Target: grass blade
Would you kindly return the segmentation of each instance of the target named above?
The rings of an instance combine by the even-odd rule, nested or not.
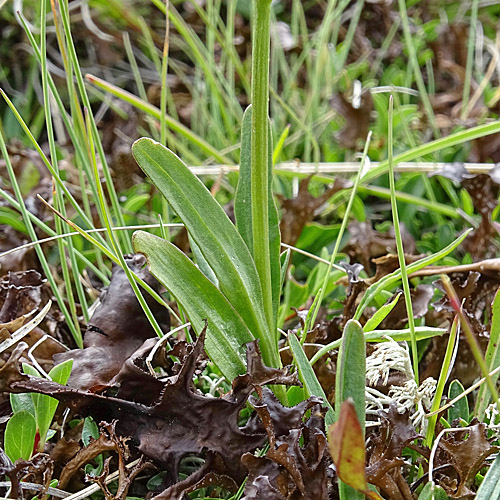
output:
[[[303,384],[308,397],[313,395],[323,398],[323,404],[328,410],[324,420],[327,428],[335,422],[335,413],[328,400],[301,345],[296,336],[291,332],[288,337],[288,342],[298,369],[299,377]]]
[[[385,290],[397,282],[401,279],[401,270],[399,269],[386,276],[370,286],[365,293],[356,311],[354,318],[355,319],[359,320],[363,311],[369,304],[375,295],[377,295],[380,291]],[[408,275],[436,262],[448,255],[456,248],[459,246],[472,230],[472,229],[464,231],[460,236],[447,246],[438,252],[423,258],[409,265],[406,269]]]
[[[413,368],[415,379],[418,387],[418,353],[415,334],[415,327],[407,269],[402,239],[397,204],[395,196],[395,185],[393,155],[393,98],[391,94],[389,101],[388,126],[388,152],[389,174],[389,180],[391,195],[391,205],[393,218],[393,222],[398,258],[400,269],[403,288],[409,328],[411,333],[411,344]]]
[[[342,222],[339,233],[336,239],[335,245],[331,256],[329,264],[324,276],[323,283],[319,292],[318,307],[311,317],[309,322],[306,321],[305,327],[304,338],[308,331],[314,326],[319,308],[322,302],[327,289],[330,276],[342,239],[344,233],[348,223],[349,217],[356,194],[362,177],[371,139],[371,132],[369,132],[366,140],[362,157],[358,172],[356,176],[349,200],[346,209]]]
[[[485,356],[485,362],[490,373],[500,365],[500,351],[499,347],[500,337],[500,289],[496,294],[492,306],[492,315],[490,331],[490,337]],[[491,400],[491,396],[490,392],[485,385],[482,385],[478,393],[475,415],[481,422],[484,419],[485,411]],[[496,384],[498,380],[499,374],[496,374],[491,377],[494,384]]]
[[[138,97],[128,92],[93,75],[87,74],[86,79],[97,87],[121,99],[149,115],[159,120],[161,116],[160,109],[144,101]],[[169,129],[178,133],[185,137],[194,145],[198,147],[210,157],[223,164],[228,165],[234,164],[229,158],[219,152],[207,142],[181,123],[165,115],[165,121]]]
[[[445,354],[442,364],[433,402],[431,408],[431,412],[435,411],[439,408],[441,400],[448,377],[449,376],[453,357],[456,352],[457,342],[457,336],[459,332],[458,324],[458,316],[455,316],[451,329]],[[438,416],[437,414],[430,417],[429,418],[426,435],[426,445],[431,449],[434,439],[434,432]]]
[[[112,229],[112,221],[109,209],[99,176],[97,161],[95,153],[92,131],[91,130],[91,121],[89,112],[85,108],[85,116],[88,129],[88,142],[89,154],[93,168],[94,180],[98,193],[98,201],[104,221],[108,236],[112,246],[114,253],[127,277],[137,299],[144,313],[148,319],[153,329],[160,339],[164,333],[141,292],[135,280],[132,272],[126,262],[119,240]]]
[[[61,11],[61,17],[67,44],[68,56],[74,69],[77,85],[84,108],[90,111],[92,108],[89,100],[74,43],[71,34],[68,0],[62,0],[59,4]],[[125,224],[118,198],[112,179],[111,174],[95,120],[92,114],[89,113],[91,129],[90,133],[92,134],[101,163],[103,173],[106,180],[107,191],[110,199],[114,217],[120,226],[124,226]],[[122,239],[125,248],[127,252],[132,252],[131,242],[125,233]]]
[[[450,304],[459,317],[461,326],[475,361],[479,367],[483,376],[486,380],[486,384],[496,405],[499,412],[500,412],[500,402],[496,386],[493,382],[482,354],[482,352],[477,339],[463,310],[459,299],[449,277],[446,275],[442,275],[441,278],[444,290],[448,296]]]
[[[67,307],[63,297],[60,291],[41,246],[39,244],[34,248],[39,259],[44,273],[50,285],[51,289],[62,312],[74,339],[79,348],[83,346],[81,332],[76,328],[71,314]],[[9,156],[2,131],[0,129],[0,151],[4,159],[11,184],[24,222],[28,231],[31,241],[37,241],[37,236],[30,217],[30,213],[27,209]]]
[[[401,19],[405,40],[406,48],[408,52],[410,63],[413,69],[414,76],[427,117],[436,137],[440,137],[440,132],[436,122],[435,114],[426,89],[417,54],[410,26],[406,5],[406,0],[398,0]]]
[[[384,305],[374,313],[374,315],[367,321],[363,327],[363,332],[368,332],[375,329],[390,313],[398,302],[401,296],[401,293],[398,293],[394,299],[390,302]]]

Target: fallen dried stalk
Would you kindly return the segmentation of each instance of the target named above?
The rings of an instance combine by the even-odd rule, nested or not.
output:
[[[491,259],[487,259],[482,261],[469,264],[450,266],[429,266],[413,273],[409,276],[410,278],[424,276],[430,276],[440,274],[450,274],[454,273],[475,271],[483,273],[489,271],[493,271],[497,272],[500,271],[500,258],[493,258]]]

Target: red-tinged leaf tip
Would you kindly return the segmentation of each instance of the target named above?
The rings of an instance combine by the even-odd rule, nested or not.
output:
[[[461,305],[454,289],[448,276],[446,275],[442,275],[441,278],[443,285],[443,287],[448,297],[450,304],[455,311],[460,315],[461,309]]]
[[[366,495],[366,496],[372,500],[384,500],[376,491],[370,490],[366,490],[362,492]]]
[[[38,450],[38,449],[40,442],[40,433],[38,429],[37,429],[34,442],[33,450],[32,454],[34,455],[39,452],[37,451],[42,451],[43,453],[43,448],[42,450]]]
[[[89,82],[93,82],[95,81],[95,77],[91,74],[87,74],[89,73],[85,74],[85,80],[86,78]]]
[[[365,474],[365,444],[362,429],[352,400],[348,399],[342,403],[340,414],[338,421],[329,428],[329,443],[331,455],[336,468],[338,477],[346,484],[359,491],[366,492],[368,489]]]
[[[332,458],[336,468],[339,479],[352,488],[363,493],[367,497],[372,500],[384,500],[376,491],[368,489],[365,472],[365,445],[363,433],[352,399],[350,398],[345,401],[342,404],[338,421],[329,428],[329,445]]]

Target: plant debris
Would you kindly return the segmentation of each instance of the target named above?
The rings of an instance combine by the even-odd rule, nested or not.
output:
[[[71,350],[53,357],[56,364],[71,359],[75,360],[69,382],[70,387],[95,391],[107,386],[120,371],[127,360],[146,340],[156,336],[136,297],[125,273],[120,267],[114,266],[110,286],[101,294],[100,303],[91,318],[84,336],[84,349]],[[140,255],[126,256],[126,261],[132,271],[158,291],[160,286],[145,267],[145,258]],[[170,316],[167,310],[148,296],[146,300],[162,329],[167,332],[170,326]]]
[[[304,484],[319,482],[320,491],[326,491],[326,439],[323,433],[323,412],[309,418],[305,425],[302,421],[305,412],[319,404],[320,400],[311,398],[292,408],[283,407],[269,390],[261,387],[266,384],[298,384],[297,378],[286,369],[266,368],[262,363],[256,342],[249,343],[247,350],[248,373],[233,380],[232,392],[221,398],[200,395],[192,389],[192,381],[198,359],[203,353],[205,330],[193,346],[182,343],[182,349],[167,351],[166,356],[184,353],[177,373],[158,379],[144,372],[143,389],[146,393],[155,394],[157,398],[147,404],[121,399],[119,391],[117,397],[62,386],[50,381],[21,374],[18,369],[18,361],[25,346],[21,342],[1,371],[3,391],[49,394],[82,415],[91,415],[98,420],[115,421],[111,427],[105,427],[107,433],[76,454],[64,469],[60,479],[64,485],[79,467],[105,450],[114,450],[128,456],[120,436],[126,437],[136,450],[159,466],[168,466],[167,488],[160,498],[176,498],[167,489],[178,490],[180,460],[189,455],[198,454],[215,468],[204,467],[205,476],[210,474],[212,483],[221,475],[239,483],[246,474],[240,457],[263,446],[267,436],[272,444],[266,457],[284,469],[289,476],[289,488],[304,494]],[[241,428],[238,424],[238,417],[253,389],[261,396],[250,401],[262,422],[251,420]],[[187,490],[202,481],[198,473],[189,484],[182,482]],[[293,451],[296,457],[294,462],[285,461],[285,450]],[[302,435],[305,440],[305,448],[298,446]],[[161,391],[156,390],[159,384],[163,385]],[[127,380],[123,375],[122,384]]]
[[[487,430],[486,425],[474,419],[464,431],[448,433],[441,439],[435,461],[436,465],[450,467],[455,471],[452,475],[448,469],[446,474],[437,474],[437,478],[440,485],[451,498],[462,498],[475,493],[470,489],[475,480],[476,475],[485,464],[486,458],[499,451],[499,447],[491,444],[491,440],[486,437]]]

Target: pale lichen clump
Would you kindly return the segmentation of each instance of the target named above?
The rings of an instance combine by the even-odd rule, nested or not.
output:
[[[408,411],[413,411],[410,418],[416,428],[420,427],[420,432],[425,432],[426,423],[425,414],[430,410],[437,383],[436,379],[429,377],[418,386],[415,380],[409,353],[406,343],[399,343],[388,337],[387,342],[379,343],[373,352],[366,360],[366,376],[368,383],[366,390],[367,414],[378,415],[379,410],[387,409],[391,404],[395,404],[399,413],[404,413]],[[391,385],[387,395],[372,387],[381,381],[384,386],[389,382],[389,377],[391,370],[401,372],[408,379],[401,385]]]

